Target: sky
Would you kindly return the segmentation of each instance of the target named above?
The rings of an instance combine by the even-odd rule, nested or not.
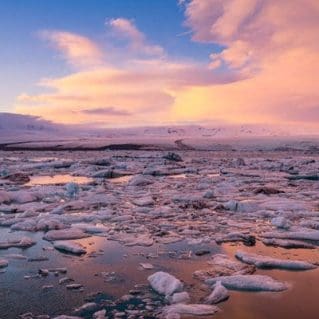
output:
[[[0,111],[40,116],[58,123],[85,124],[100,127],[114,127],[189,123],[204,124],[224,123],[247,124],[269,124],[319,130],[319,0],[313,0],[136,0],[1,0],[0,5]]]

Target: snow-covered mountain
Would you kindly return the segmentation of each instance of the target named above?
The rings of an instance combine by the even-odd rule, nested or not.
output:
[[[16,132],[55,132],[59,130],[59,125],[54,124],[48,121],[44,120],[39,117],[27,115],[8,113],[0,113],[0,130],[1,134],[5,133]]]
[[[57,139],[63,139],[67,137],[69,129],[63,125],[57,124],[51,122],[35,116],[26,115],[10,113],[0,113],[0,143],[12,143],[30,141],[43,141]]]
[[[9,113],[0,113],[0,142],[15,141],[58,139],[70,139],[84,138],[88,139],[119,138],[123,139],[127,138],[131,140],[135,138],[142,139],[173,139],[196,138],[212,139],[225,138],[237,138],[287,136],[295,135],[304,133],[294,131],[294,134],[290,134],[291,130],[268,125],[255,125],[251,124],[241,125],[208,125],[204,126],[198,125],[169,125],[146,127],[116,128],[96,128],[92,126],[67,125],[57,124],[35,116]]]

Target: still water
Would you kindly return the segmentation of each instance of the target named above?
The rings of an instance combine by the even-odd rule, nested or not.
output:
[[[207,294],[207,290],[203,289],[202,284],[191,276],[195,270],[206,268],[209,255],[199,257],[187,252],[199,249],[208,249],[213,253],[225,253],[232,256],[238,248],[275,257],[308,260],[315,262],[319,261],[318,251],[314,250],[270,248],[258,243],[256,247],[248,247],[230,244],[219,246],[215,244],[195,245],[189,245],[183,241],[168,245],[154,245],[150,247],[126,247],[116,242],[95,236],[77,241],[87,248],[87,254],[81,257],[64,254],[53,249],[47,249],[51,246],[49,242],[42,240],[42,232],[30,235],[37,241],[37,245],[27,249],[11,248],[7,250],[0,250],[0,257],[9,259],[9,266],[5,273],[0,274],[0,318],[17,318],[21,313],[30,312],[37,314],[48,314],[52,316],[59,314],[70,314],[73,309],[85,303],[85,296],[91,293],[102,292],[111,299],[120,297],[125,294],[137,284],[147,284],[147,277],[158,269],[169,272],[185,282],[186,289],[190,294],[193,302],[200,302]],[[265,270],[258,270],[257,274],[267,274],[277,279],[291,283],[293,287],[284,293],[259,293],[231,291],[229,300],[218,305],[223,311],[214,316],[215,318],[250,319],[278,319],[286,318],[295,319],[299,318],[314,319],[318,318],[319,282],[319,270],[297,272],[291,271]],[[61,276],[57,277],[52,274],[46,277],[26,279],[23,276],[36,274],[39,268],[52,268],[65,266],[68,270],[66,276],[73,278],[76,282],[84,285],[84,292],[66,290],[64,285],[57,284]],[[17,260],[8,258],[8,254],[22,254],[28,257],[46,256],[49,260],[37,262],[32,262],[25,260]],[[22,232],[12,233],[5,229],[0,229],[0,241],[31,234]],[[115,271],[116,279],[108,282],[101,274]],[[140,262],[154,264],[154,270],[145,270],[140,267]],[[53,285],[53,289],[45,290],[41,289],[45,285]],[[157,255],[157,258],[149,258],[149,254]],[[192,256],[185,259],[187,255]]]

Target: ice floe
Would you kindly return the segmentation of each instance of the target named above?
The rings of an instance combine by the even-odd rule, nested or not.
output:
[[[257,291],[263,291],[278,292],[286,290],[289,288],[288,284],[281,282],[270,277],[265,275],[232,275],[230,276],[223,276],[207,279],[205,282],[210,285],[213,285],[219,281],[222,285],[228,289],[236,290]]]
[[[77,255],[81,255],[86,253],[86,252],[85,248],[81,245],[75,242],[69,241],[55,241],[53,245],[55,249],[56,249],[63,252],[71,253]]]
[[[307,270],[317,268],[314,264],[304,261],[294,260],[287,260],[269,257],[261,255],[249,253],[241,251],[237,251],[235,255],[237,259],[245,263],[253,265],[259,268],[272,268],[292,270]]]
[[[208,261],[209,266],[204,269],[195,271],[193,274],[194,277],[201,280],[205,280],[211,277],[224,276],[234,275],[239,274],[252,274],[255,270],[255,266],[246,265],[240,262],[230,259],[227,255],[217,254],[212,257],[212,260]]]
[[[84,232],[80,229],[76,228],[67,228],[69,229],[55,230],[51,230],[46,233],[45,234],[43,238],[46,240],[51,241],[62,240],[66,240],[79,239],[83,238],[90,237],[90,235]]]

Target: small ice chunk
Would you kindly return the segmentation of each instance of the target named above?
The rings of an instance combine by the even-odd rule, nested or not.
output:
[[[67,268],[63,267],[60,267],[56,268],[50,268],[49,271],[50,272],[63,274],[67,273]]]
[[[190,298],[189,294],[186,292],[177,292],[167,298],[170,304],[185,303],[189,302]]]
[[[10,194],[11,200],[14,202],[21,204],[23,204],[37,201],[40,198],[39,194],[34,193],[29,191],[19,190],[21,191],[11,192]]]
[[[258,210],[258,205],[259,203],[255,200],[245,200],[239,201],[235,200],[231,200],[223,204],[224,208],[231,211],[246,212],[252,212]]]
[[[109,240],[113,240],[118,241],[122,243],[126,246],[152,246],[154,241],[153,240],[148,234],[125,234],[119,233],[108,237]]]
[[[220,281],[217,281],[212,292],[206,299],[206,303],[212,304],[216,304],[223,301],[228,299],[229,298],[229,294],[227,289],[222,285]]]
[[[307,270],[316,268],[315,265],[305,261],[293,260],[287,260],[274,258],[266,256],[248,253],[242,251],[238,251],[235,255],[237,259],[238,259],[245,263],[249,264],[254,265],[258,268],[273,268],[293,270]]]
[[[93,319],[106,319],[106,311],[107,310],[103,309],[99,311],[98,311],[93,314]]]
[[[19,242],[19,246],[24,248],[32,246],[35,244],[35,240],[34,242],[31,238],[27,237],[23,237]]]
[[[69,290],[77,290],[83,288],[83,285],[81,284],[75,284],[77,283],[73,284],[66,285],[66,288]]]
[[[66,277],[64,277],[60,279],[59,282],[60,285],[74,281],[72,278]]]
[[[112,178],[119,177],[113,170],[114,169],[103,169],[105,170],[100,170],[92,174],[92,177],[97,178],[110,178],[108,179]]]
[[[229,200],[229,201],[223,204],[223,205],[226,210],[235,211],[237,210],[238,206],[238,202],[234,200]]]
[[[56,241],[58,242],[54,242],[54,248],[61,251],[74,254],[77,255],[81,255],[86,253],[86,251],[83,246],[75,242],[67,241]]]
[[[47,218],[42,218],[37,222],[36,229],[37,231],[41,231],[55,230],[62,229],[66,228],[66,226],[58,220],[53,218],[45,219]]]
[[[74,227],[82,230],[87,233],[92,234],[105,233],[110,229],[105,226],[101,225],[100,226],[96,226],[91,224],[79,223],[78,223],[71,225]]]
[[[271,223],[278,228],[283,229],[289,229],[291,226],[291,222],[284,217],[282,216],[278,216],[280,217],[276,217],[271,220]]]
[[[90,303],[86,303],[81,306],[80,307],[75,309],[74,313],[80,315],[86,314],[85,313],[85,312],[97,310],[98,306],[97,304],[93,302],[88,302]]]
[[[54,288],[54,286],[52,285],[43,285],[42,288],[42,290],[50,290]]]
[[[79,239],[89,237],[91,236],[87,234],[80,229],[74,228],[68,228],[70,229],[55,230],[51,230],[46,233],[43,238],[46,240],[50,241],[61,240],[66,240]]]
[[[305,231],[301,230],[297,230],[299,231],[274,232],[270,232],[264,233],[260,236],[267,238],[289,239],[296,240],[304,240],[315,241],[319,241],[319,230],[312,230],[314,231],[308,230]]]
[[[71,198],[75,197],[79,192],[79,185],[77,183],[71,182],[69,184],[68,182],[65,186],[66,191],[66,195]]]
[[[140,263],[141,267],[146,270],[150,270],[154,268],[154,266],[152,264],[148,263]]]
[[[180,304],[175,304],[167,306],[162,309],[162,313],[164,318],[169,319],[173,318],[175,319],[180,318],[180,315],[196,315],[200,316],[205,315],[212,315],[219,311],[219,308],[215,306],[211,305],[195,304],[186,304],[178,303]]]
[[[300,226],[313,229],[318,230],[319,230],[319,221],[311,220],[305,220],[300,223]]]
[[[256,242],[256,240],[255,236],[244,233],[238,232],[231,232],[217,237],[216,238],[216,242],[219,244],[225,242],[235,242],[239,241],[244,243],[247,246],[254,246]]]
[[[183,283],[171,274],[164,272],[160,271],[155,273],[148,277],[148,280],[152,288],[157,292],[166,296],[169,296],[176,292],[178,292],[182,291],[183,287]]]
[[[208,190],[204,193],[203,197],[207,199],[211,199],[214,198],[214,192],[212,190]]]
[[[0,259],[0,268],[4,268],[8,266],[8,261],[5,259]]]
[[[195,271],[193,274],[194,277],[201,280],[205,280],[213,277],[224,276],[237,275],[250,274],[254,272],[255,268],[254,266],[246,265],[238,261],[232,260],[226,255],[221,254],[213,255],[212,260],[208,262],[211,267],[204,269]]]
[[[130,180],[128,184],[131,186],[145,186],[153,183],[153,180],[151,178],[143,176],[144,175],[137,175]]]
[[[27,220],[26,220],[19,222],[16,223],[11,226],[11,229],[14,230],[28,231],[32,232],[36,230],[36,222],[34,220],[30,219],[29,219]]]
[[[164,159],[177,162],[181,162],[183,161],[181,156],[178,154],[173,152],[169,152],[163,156]]]
[[[7,249],[12,247],[23,248],[27,248],[32,246],[35,245],[36,241],[35,243],[31,238],[27,237],[22,237],[21,239],[10,241],[4,242],[0,242],[0,249]]]
[[[154,205],[154,201],[152,197],[151,196],[147,196],[147,197],[140,198],[133,200],[133,204],[135,204],[137,206],[150,206]]]
[[[314,249],[317,247],[316,246],[306,242],[296,240],[282,239],[278,239],[272,238],[274,239],[268,238],[263,238],[262,240],[263,244],[277,247],[275,246],[286,248],[299,248],[310,249]]]

